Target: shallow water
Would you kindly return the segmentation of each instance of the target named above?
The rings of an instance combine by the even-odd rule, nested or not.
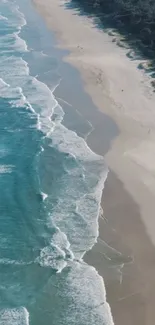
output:
[[[46,29],[41,19],[37,14],[29,1],[23,0],[19,2],[3,0],[0,4],[0,47],[1,51],[0,68],[0,203],[1,210],[0,219],[0,325],[29,324],[36,325],[47,324],[75,324],[79,325],[96,324],[108,324],[112,323],[109,307],[106,302],[104,284],[102,279],[94,268],[83,262],[82,257],[95,243],[98,235],[98,220],[102,191],[107,174],[103,158],[90,150],[84,139],[62,124],[64,113],[63,109],[53,95],[54,89],[59,85],[61,77],[59,70],[60,58],[57,51],[52,46],[52,36]],[[86,127],[88,127],[88,121],[84,121]]]

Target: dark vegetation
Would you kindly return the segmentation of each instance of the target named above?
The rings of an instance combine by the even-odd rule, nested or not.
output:
[[[130,44],[133,47],[137,49],[146,57],[152,60],[152,64],[154,65],[155,61],[155,0],[76,0],[72,0],[72,4],[77,7],[81,8],[84,12],[90,15],[92,14],[100,18],[101,25],[103,23],[104,28],[109,27],[115,28],[124,35],[126,39]]]

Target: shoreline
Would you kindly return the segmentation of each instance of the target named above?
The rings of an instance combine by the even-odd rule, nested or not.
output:
[[[142,72],[137,70],[137,62],[132,62],[126,57],[125,50],[117,47],[108,35],[93,27],[92,20],[74,14],[74,10],[64,8],[65,2],[53,0],[51,4],[48,0],[43,4],[42,0],[35,0],[38,9],[44,17],[49,28],[54,31],[59,42],[59,47],[69,50],[69,55],[63,59],[78,69],[81,73],[85,85],[85,89],[91,97],[95,104],[101,111],[114,119],[120,130],[120,134],[114,141],[105,158],[110,170],[103,193],[103,202],[104,214],[109,223],[105,226],[104,220],[100,218],[100,238],[126,256],[133,256],[133,261],[125,265],[122,275],[124,280],[111,280],[105,278],[108,300],[112,309],[115,324],[131,324],[153,325],[155,316],[154,308],[155,296],[153,291],[155,258],[154,247],[155,241],[153,213],[155,206],[154,200],[155,184],[153,173],[155,169],[153,165],[155,154],[153,147],[155,136],[155,122],[153,108],[153,103],[155,96],[148,85],[148,81]],[[102,265],[97,265],[100,258],[100,253],[98,247],[94,254],[93,250],[87,253],[86,261],[91,265],[95,266],[103,277]],[[103,150],[100,143],[98,150]],[[87,141],[91,148],[91,142]],[[49,14],[49,7],[52,8]]]

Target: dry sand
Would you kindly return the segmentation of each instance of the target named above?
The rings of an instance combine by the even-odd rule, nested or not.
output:
[[[129,59],[126,54],[128,50],[117,46],[115,42],[112,42],[113,38],[96,27],[93,20],[79,15],[76,10],[69,8],[69,3],[58,0],[33,0],[37,7],[46,20],[48,27],[55,31],[60,47],[68,49],[71,53],[64,59],[79,69],[85,84],[85,88],[99,109],[113,118],[119,127],[120,134],[113,143],[111,150],[106,154],[105,159],[109,167],[112,171],[109,176],[104,190],[104,212],[107,222],[101,219],[100,224],[100,237],[127,256],[128,254],[133,257],[133,262],[125,265],[122,271],[122,278],[116,279],[106,278],[108,298],[112,307],[115,323],[122,325],[155,325],[155,319],[155,246],[155,148],[155,94],[150,86],[150,80],[142,70],[138,70],[137,66],[141,61]],[[95,248],[85,257],[89,263],[95,265],[104,277],[100,253],[100,249]]]

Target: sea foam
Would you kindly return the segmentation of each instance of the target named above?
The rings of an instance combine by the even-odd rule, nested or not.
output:
[[[47,220],[44,221],[49,232],[51,231],[51,238],[46,238],[44,247],[40,249],[38,256],[34,261],[35,266],[39,264],[40,269],[50,268],[58,272],[60,277],[65,276],[62,270],[67,269],[67,277],[60,288],[59,296],[66,297],[66,294],[69,302],[67,310],[63,315],[64,318],[62,323],[81,325],[82,324],[100,324],[104,325],[113,324],[109,306],[106,302],[106,297],[104,285],[102,278],[98,275],[95,269],[89,266],[82,261],[83,254],[92,247],[96,241],[98,236],[98,220],[100,212],[100,207],[102,191],[107,174],[107,169],[104,163],[103,157],[95,154],[88,146],[84,139],[80,138],[76,133],[67,129],[62,123],[64,113],[62,108],[54,96],[55,87],[51,90],[42,82],[35,77],[31,75],[28,64],[20,54],[28,51],[28,47],[25,41],[21,39],[19,33],[21,29],[26,23],[25,17],[14,4],[3,0],[3,5],[8,7],[8,20],[2,18],[5,23],[5,28],[9,30],[9,35],[5,35],[1,40],[0,46],[2,51],[0,65],[0,97],[8,99],[14,110],[19,107],[30,108],[32,115],[37,117],[36,129],[38,128],[42,133],[42,141],[37,161],[46,153],[46,139],[48,143],[48,148],[53,150],[58,154],[62,154],[64,172],[62,176],[58,178],[54,184],[54,190],[45,191],[42,187],[42,180],[39,181],[40,188],[38,192],[42,194],[44,207],[50,207],[50,200],[54,200],[55,204],[49,212]],[[27,325],[29,321],[29,315],[25,307],[11,309],[5,309],[0,311],[0,324],[5,325]],[[6,167],[2,165],[2,172],[9,171]],[[8,260],[4,259],[4,264],[11,264]]]
[[[52,91],[42,82],[36,78],[31,76],[27,62],[21,57],[14,54],[7,56],[5,52],[6,48],[2,54],[0,65],[1,85],[0,90],[1,96],[9,99],[13,107],[25,106],[30,108],[33,114],[37,116],[38,123],[38,127],[51,141],[50,146],[67,155],[68,155],[68,162],[74,161],[75,167],[66,174],[62,183],[62,189],[59,194],[60,198],[54,208],[52,218],[55,225],[61,229],[64,234],[69,238],[69,244],[74,255],[74,249],[78,257],[82,255],[77,252],[83,252],[91,248],[95,242],[98,235],[98,221],[102,191],[107,173],[104,163],[103,158],[91,151],[84,139],[80,138],[75,132],[69,130],[61,124],[64,114],[63,110],[54,96]],[[12,39],[14,48],[19,53],[21,49],[19,44],[23,46],[23,50],[27,48],[26,43],[19,37],[19,31],[26,23],[24,16],[20,13],[19,8],[11,6],[9,21],[6,21],[6,24],[16,26],[18,32],[7,35],[2,38],[1,42],[7,44],[7,50],[12,50]],[[51,250],[46,248],[41,251],[42,261],[44,255],[48,255],[44,253]],[[49,192],[43,198],[50,198]],[[64,186],[65,182],[69,186]],[[52,119],[53,114],[56,117]],[[72,198],[72,204],[69,203]],[[78,223],[76,218],[79,219]],[[69,237],[69,231],[71,234]]]
[[[0,310],[0,324],[3,325],[29,325],[29,314],[26,308],[22,307],[18,308],[10,309],[4,309]]]

